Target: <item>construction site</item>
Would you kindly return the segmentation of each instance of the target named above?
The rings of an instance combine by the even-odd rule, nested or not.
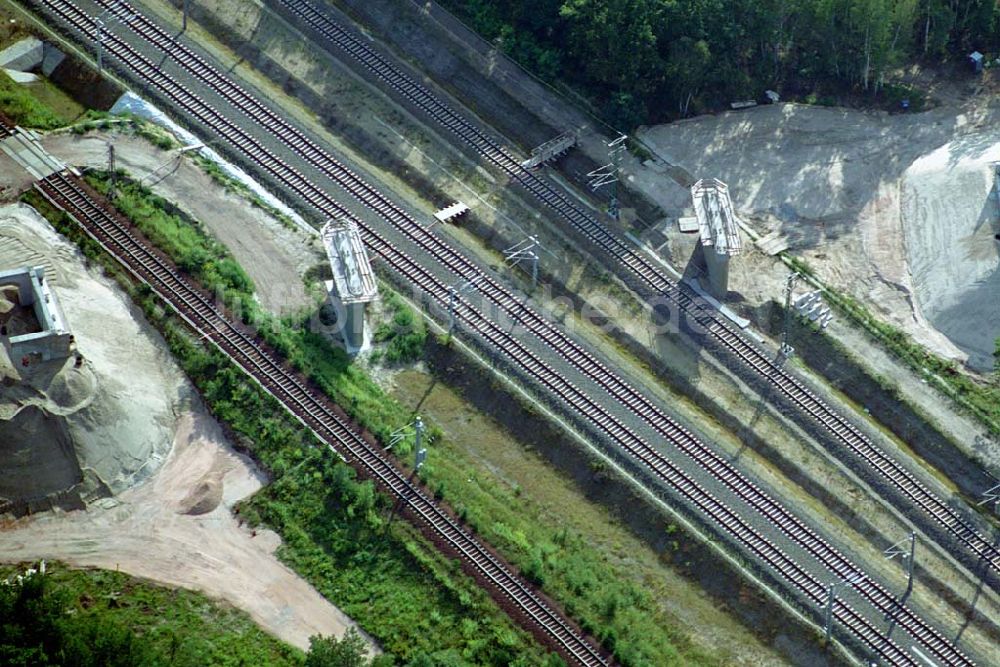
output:
[[[919,74],[934,103],[912,114],[821,106],[765,96],[765,101],[621,133],[513,62],[440,6],[399,0],[26,0],[0,3],[0,65],[16,89],[55,110],[51,126],[0,100],[0,564],[60,561],[70,567],[124,572],[162,586],[195,590],[241,612],[304,659],[314,638],[358,636],[365,665],[1000,665],[1000,388],[995,355],[1000,335],[1000,78]]]

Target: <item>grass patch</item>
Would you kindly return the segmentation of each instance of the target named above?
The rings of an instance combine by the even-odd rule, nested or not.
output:
[[[463,445],[445,440],[433,443],[425,474],[428,485],[460,511],[468,523],[519,568],[524,575],[562,603],[570,614],[608,649],[622,666],[651,666],[677,664],[706,666],[724,664],[723,660],[695,647],[663,611],[632,565],[631,560],[593,538],[601,533],[600,528],[581,524],[576,518],[560,516],[566,506],[548,507],[535,496],[536,491],[507,482],[490,472],[491,464],[484,464]],[[539,494],[564,501],[553,489],[545,488]],[[674,551],[685,548],[683,536],[673,542]],[[480,431],[477,438],[493,438],[499,435]]]
[[[72,107],[66,103],[67,96],[47,82],[30,87],[16,83],[4,72],[0,69],[0,110],[16,124],[26,127],[44,130],[55,129],[65,125],[75,119],[79,114],[66,116],[62,113],[72,114],[80,106],[73,103]],[[57,96],[53,89],[61,93]],[[50,103],[58,105],[55,109]]]
[[[52,111],[54,115],[65,123],[70,123],[78,119],[86,113],[86,107],[78,102],[71,96],[49,80],[41,77],[39,81],[26,85],[25,88],[43,105]]]
[[[73,124],[61,129],[66,130],[78,135],[82,135],[95,130],[123,129],[145,139],[156,147],[164,151],[173,149],[179,145],[171,133],[163,128],[130,113],[117,113],[113,115],[107,112],[95,110],[88,110]]]
[[[35,574],[19,584],[4,585],[3,581],[25,571],[10,567],[0,567],[0,663],[7,665],[75,665],[79,667],[105,665],[128,665],[145,666],[266,665],[277,667],[303,665],[304,653],[263,632],[244,612],[218,605],[199,593],[154,585],[121,573],[98,570],[74,570],[48,562],[45,575]]]
[[[392,292],[387,292],[383,286],[383,304],[391,315],[391,320],[380,325],[373,334],[374,342],[384,344],[384,349],[376,350],[371,357],[373,361],[383,360],[391,364],[411,363],[420,358],[425,348],[427,337],[427,330],[422,318],[405,305],[400,297]]]
[[[445,559],[405,521],[388,519],[394,515],[391,498],[376,492],[372,483],[356,481],[354,471],[329,454],[271,397],[252,383],[216,349],[205,347],[142,286],[133,284],[119,267],[64,214],[52,208],[37,194],[29,191],[24,198],[81,247],[85,255],[100,262],[124,286],[163,335],[177,361],[198,388],[213,414],[225,424],[238,444],[249,451],[274,480],[240,508],[243,517],[252,524],[264,522],[284,537],[278,556],[365,627],[391,655],[380,659],[379,664],[446,665],[560,665],[562,660],[547,653],[504,615],[487,595],[452,562]],[[162,225],[162,229],[152,231],[167,253],[186,263],[191,275],[212,289],[244,304],[244,319],[257,322],[266,338],[368,429],[383,437],[410,418],[405,409],[391,400],[326,339],[291,320],[280,321],[260,312],[240,274],[217,270],[224,249],[195,226],[168,211],[153,211],[161,202],[133,184],[124,183],[119,190],[118,205],[144,219],[133,219],[142,227]],[[99,173],[90,177],[103,190],[107,188]]]

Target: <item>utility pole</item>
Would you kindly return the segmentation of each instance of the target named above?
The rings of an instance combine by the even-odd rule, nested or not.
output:
[[[182,29],[181,33],[186,32],[187,27],[188,15],[188,0],[183,0]]]
[[[911,531],[909,536],[889,547],[884,553],[888,561],[898,556],[906,562],[907,568],[908,582],[906,591],[903,597],[906,597],[912,591],[916,540],[915,531]]]
[[[128,23],[133,20],[136,16],[135,14],[128,14],[121,16],[112,15],[106,26],[104,17],[116,7],[112,6],[106,9],[102,12],[94,19],[96,26],[96,55],[98,74],[103,73],[103,45],[104,33],[109,25],[118,22]]]
[[[826,642],[829,643],[831,638],[832,632],[833,606],[836,595],[837,589],[844,586],[852,585],[859,582],[865,578],[865,575],[861,573],[856,573],[851,576],[839,582],[833,582],[828,587],[828,593],[825,611],[825,634]]]
[[[425,427],[421,417],[417,415],[414,422],[415,436],[415,464],[414,469],[418,471],[426,460],[427,450],[421,446]]]
[[[448,330],[448,335],[451,336],[453,332],[455,324],[455,315],[457,303],[457,299],[459,295],[475,288],[476,284],[482,279],[483,275],[481,274],[471,279],[461,279],[449,287],[448,312],[449,321]]]
[[[618,175],[621,169],[622,156],[627,149],[627,135],[622,134],[618,138],[607,143],[609,163],[587,174],[591,189],[595,191],[606,185],[610,185],[608,211],[609,216],[615,220],[620,218],[618,195]]]
[[[103,33],[105,26],[102,17],[95,18],[96,27],[96,50],[97,70],[100,75],[103,71]]]
[[[115,150],[113,143],[108,143],[108,170],[110,181],[108,197],[112,201],[116,198],[117,180],[117,176]]]
[[[798,273],[793,271],[788,276],[786,280],[785,295],[785,304],[784,323],[781,342],[780,353],[783,359],[786,360],[794,354],[794,348],[788,343],[789,339],[791,323],[792,299],[793,289],[796,281],[800,277]]]
[[[532,286],[533,290],[537,285],[538,267],[539,258],[534,248],[539,245],[536,236],[529,236],[528,238],[504,250],[505,260],[510,267],[517,266],[521,261],[526,259],[531,262]]]
[[[1000,483],[997,483],[982,494],[982,500],[976,506],[982,506],[992,502],[994,507],[994,512],[1000,512]]]

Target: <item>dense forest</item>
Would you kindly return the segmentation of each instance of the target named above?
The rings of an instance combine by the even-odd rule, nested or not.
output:
[[[600,113],[619,129],[627,130],[639,124],[666,120],[717,108],[733,100],[760,97],[764,89],[775,89],[784,96],[823,102],[846,96],[871,104],[889,104],[910,93],[892,84],[891,72],[909,63],[939,63],[977,50],[995,57],[1000,35],[997,0],[443,0],[444,4],[488,39],[496,41],[512,57],[544,80],[566,82],[593,100]]]

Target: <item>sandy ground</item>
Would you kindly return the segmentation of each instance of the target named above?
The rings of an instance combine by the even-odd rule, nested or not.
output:
[[[136,315],[135,308],[110,280],[85,268],[76,248],[64,240],[33,210],[25,206],[11,205],[0,208],[0,269],[42,265],[65,313],[86,365],[76,370],[72,360],[58,360],[19,371],[25,381],[0,389],[0,419],[8,421],[24,410],[40,410],[46,415],[47,431],[65,431],[73,448],[64,451],[85,474],[95,476],[115,493],[147,477],[160,466],[169,449],[177,413],[192,391],[160,342],[158,334]],[[23,441],[29,434],[18,431],[19,425],[12,422],[12,436]],[[53,487],[24,489],[36,493],[61,490]],[[54,462],[38,461],[38,465],[49,467]]]
[[[1000,157],[1000,134],[990,128],[998,112],[986,106],[943,107],[919,114],[898,115],[785,104],[708,116],[642,130],[641,137],[665,162],[682,167],[695,177],[718,177],[728,183],[739,215],[761,233],[776,231],[788,237],[792,251],[807,258],[825,280],[863,300],[925,344],[947,356],[969,360],[973,368],[988,368],[993,339],[1000,334],[1000,294],[989,287],[997,278],[996,212],[990,163]],[[737,271],[732,288],[754,302],[781,294],[775,281],[761,281],[757,270]],[[681,211],[663,206],[673,216]]]
[[[222,188],[189,159],[177,155],[177,151],[163,151],[152,146],[142,138],[115,133],[102,132],[85,135],[65,134],[48,135],[43,141],[45,148],[69,164],[106,169],[109,142],[114,141],[117,166],[139,180],[167,163],[165,167],[143,183],[201,223],[229,249],[254,281],[257,297],[265,308],[274,313],[289,313],[311,304],[301,277],[305,270],[325,259],[321,249],[312,238],[297,230],[288,229],[262,210],[253,206],[245,199]]]
[[[265,629],[296,646],[306,648],[311,634],[342,634],[353,622],[273,555],[281,540],[275,533],[242,529],[229,508],[258,489],[265,481],[249,460],[234,453],[157,336],[113,282],[85,266],[79,253],[30,208],[12,205],[0,208],[0,267],[44,264],[86,361],[81,370],[61,361],[37,370],[18,385],[0,388],[1,416],[11,428],[0,453],[17,457],[19,477],[38,482],[40,473],[57,482],[70,483],[80,470],[96,472],[119,495],[92,503],[86,511],[40,513],[0,527],[0,560],[58,559],[76,566],[115,568],[164,584],[197,589],[246,611]],[[304,305],[306,297],[298,270],[312,261],[304,235],[289,230],[233,195],[226,195],[222,208],[212,196],[223,191],[194,166],[182,162],[174,175],[161,182],[159,193],[185,203],[208,227],[239,239],[230,246],[264,289],[261,300],[276,310]],[[168,157],[132,137],[116,137],[120,166],[143,173]],[[52,137],[48,138],[73,163],[106,154],[106,143],[97,137]],[[34,435],[52,441],[44,453],[65,453],[68,432],[80,463],[67,459],[64,466],[42,460]],[[14,165],[0,165],[0,185],[8,194],[24,188],[28,182]],[[267,289],[284,276],[289,289]],[[4,462],[5,484],[13,469]],[[25,463],[38,469],[23,470]]]
[[[1000,230],[993,164],[1000,161],[1000,131],[990,130],[950,142],[915,161],[905,173],[902,190],[902,211],[909,258],[918,301],[930,322],[970,355],[969,363],[976,368],[990,369],[993,362],[994,340],[1000,333],[1000,244],[994,237]]]
[[[47,513],[24,519],[0,533],[0,560],[12,562],[43,558],[60,560],[74,566],[117,569],[164,584],[196,589],[248,612],[260,626],[291,644],[305,649],[312,634],[341,635],[354,623],[273,556],[281,538],[269,531],[259,529],[255,534],[241,524],[230,509],[239,500],[253,494],[266,481],[250,460],[232,451],[216,422],[201,413],[185,413],[180,419],[172,450],[162,470],[150,481],[81,512]]]

